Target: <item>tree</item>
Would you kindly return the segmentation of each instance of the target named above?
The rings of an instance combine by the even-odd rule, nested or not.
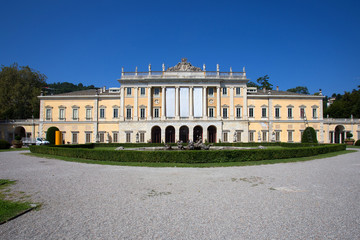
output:
[[[264,88],[269,89],[271,90],[273,86],[269,81],[269,77],[270,76],[266,75],[262,77],[261,77],[256,80],[259,85],[259,88],[262,89]]]
[[[333,93],[332,97],[335,97],[335,101],[326,109],[324,111],[324,116],[330,115],[329,116],[329,117],[336,118],[347,118],[351,117],[351,115],[355,118],[360,118],[360,85],[358,90],[355,89],[354,88],[352,92],[346,92],[342,95]]]
[[[85,86],[81,83],[80,83],[77,85],[74,84],[69,82],[59,82],[55,83],[47,84],[46,94],[52,93],[55,94],[67,93],[69,92],[85,90],[91,89],[95,89],[94,85],[86,86]]]
[[[307,87],[303,86],[296,86],[298,87],[288,89],[287,91],[301,94],[308,94],[306,95],[310,94]]]
[[[316,132],[313,127],[307,127],[304,131],[302,135],[301,142],[302,143],[318,143],[317,139]]]
[[[259,85],[254,82],[250,81],[247,83],[247,87],[254,87],[259,88]]]
[[[37,71],[32,69],[28,66],[19,66],[15,63],[9,66],[1,66],[0,77],[0,119],[4,120],[7,119],[22,119],[34,117],[37,118],[39,117],[40,102],[38,98],[41,92],[41,88],[46,84],[46,76]]]

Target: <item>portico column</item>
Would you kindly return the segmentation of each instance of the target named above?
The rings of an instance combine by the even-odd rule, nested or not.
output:
[[[233,92],[234,88],[235,87],[230,87],[230,119],[233,120],[234,120],[234,90]]]
[[[335,132],[336,131],[332,132],[332,143],[335,143]]]
[[[148,104],[147,108],[148,112],[147,117],[148,120],[151,120],[152,116],[151,118],[152,114],[152,110],[151,95],[151,87],[148,87]]]
[[[125,99],[124,87],[121,87],[120,90],[120,96],[121,100],[120,105],[120,121],[124,121],[124,97]],[[96,113],[98,110],[96,107],[95,109]]]
[[[193,86],[189,87],[189,95],[190,93],[189,100],[190,105],[189,108],[189,118],[192,119],[193,119],[193,87],[191,87]]]
[[[203,119],[207,119],[207,99],[206,92],[207,88],[205,85],[203,88]]]
[[[220,91],[220,87],[217,87],[217,118],[220,119],[221,115],[220,99],[221,97]]]
[[[134,98],[135,98],[134,101],[134,116],[133,120],[136,121],[138,120],[138,87],[134,87],[134,93],[135,91]]]
[[[175,89],[175,119],[177,119],[178,121],[179,117],[179,101],[180,103],[179,98],[179,86],[176,86]]]
[[[166,102],[165,93],[166,89],[164,85],[162,88],[162,104],[161,115],[161,119],[164,120],[165,120],[166,103],[165,100]]]
[[[247,96],[247,87],[244,87],[243,90],[243,99],[244,103],[243,101],[244,106],[243,115],[244,119],[247,120],[248,116],[247,117],[248,113],[248,109]]]

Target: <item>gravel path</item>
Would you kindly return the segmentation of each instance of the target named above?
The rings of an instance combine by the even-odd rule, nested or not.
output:
[[[0,226],[0,239],[360,239],[360,151],[336,157],[305,162],[243,167],[213,168],[158,168],[111,166],[76,163],[26,156],[18,152],[0,152],[0,178],[19,180],[12,190],[23,191],[31,196],[31,201],[44,203],[40,210],[31,212]]]

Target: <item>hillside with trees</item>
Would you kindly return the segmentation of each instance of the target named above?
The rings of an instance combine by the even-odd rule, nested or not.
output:
[[[332,98],[336,98],[335,99],[331,105],[325,109],[324,110],[324,116],[330,115],[328,116],[331,118],[350,118],[352,114],[353,118],[360,118],[360,85],[359,85],[357,90],[353,88],[352,92],[346,92],[342,95],[333,93]]]

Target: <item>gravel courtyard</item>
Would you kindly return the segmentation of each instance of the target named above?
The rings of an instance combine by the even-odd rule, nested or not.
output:
[[[111,166],[77,163],[26,156],[19,152],[0,152],[0,178],[19,180],[13,187],[12,191],[22,191],[31,196],[31,201],[43,203],[40,210],[31,212],[0,226],[0,239],[360,239],[360,151],[337,157],[294,163],[241,167],[213,168],[158,168]]]

